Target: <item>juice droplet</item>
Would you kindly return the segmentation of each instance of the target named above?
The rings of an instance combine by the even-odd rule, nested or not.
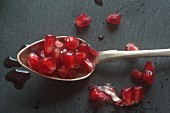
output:
[[[5,58],[3,63],[6,68],[17,67],[21,67],[21,65],[18,61],[17,59],[13,58],[10,56],[9,56]]]
[[[102,41],[104,38],[104,36],[99,36],[98,39],[100,41]]]
[[[28,71],[16,69],[14,69],[12,70],[7,73],[6,74],[5,78],[7,79],[5,80],[12,82],[14,85],[17,90],[18,88],[18,90],[23,88],[26,81],[26,80],[30,79],[31,75]]]

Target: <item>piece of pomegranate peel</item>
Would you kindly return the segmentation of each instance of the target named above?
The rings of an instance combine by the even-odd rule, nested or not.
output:
[[[101,101],[105,101],[110,103],[114,103],[114,104],[119,106],[123,106],[122,100],[119,98],[115,92],[115,90],[113,86],[109,85],[104,86],[100,86],[90,85],[89,98],[91,100],[96,101],[94,100]]]
[[[39,68],[39,59],[38,55],[37,55],[34,53],[30,53],[27,59],[27,62],[30,68],[37,71]]]
[[[106,23],[107,22],[111,24],[116,25],[120,24],[121,19],[121,15],[117,12],[114,12],[109,15],[108,16],[106,19]]]
[[[137,46],[133,43],[127,43],[125,46],[125,50],[128,51],[134,51],[139,50]]]
[[[53,51],[55,47],[56,37],[52,35],[47,34],[45,35],[44,46],[44,51],[47,53],[51,53]]]
[[[75,22],[76,26],[81,28],[82,27],[88,26],[91,22],[91,18],[85,13],[83,13],[79,15],[75,20]]]

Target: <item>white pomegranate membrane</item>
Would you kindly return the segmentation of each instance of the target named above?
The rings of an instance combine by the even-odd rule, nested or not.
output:
[[[46,34],[48,35],[45,35],[44,45],[44,49],[41,50],[36,53],[31,52],[28,57],[27,60],[28,66],[32,69],[40,73],[45,74],[48,76],[54,76],[67,79],[72,79],[78,77],[78,76],[83,74],[87,74],[94,70],[95,66],[95,60],[98,55],[98,52],[85,42],[84,42],[73,36],[69,36],[62,38],[56,38],[56,36],[50,35]]]

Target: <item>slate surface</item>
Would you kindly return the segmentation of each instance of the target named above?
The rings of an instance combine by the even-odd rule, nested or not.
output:
[[[135,61],[121,60],[117,62],[98,65],[92,76],[85,80],[68,83],[49,80],[32,73],[32,76],[30,80],[26,82],[25,87],[21,90],[16,90],[13,86],[13,84],[5,80],[5,75],[10,69],[5,68],[2,63],[4,58],[9,55],[15,57],[18,50],[23,44],[30,43],[43,38],[44,34],[47,33],[57,35],[72,35],[77,36],[87,41],[97,50],[104,50],[115,49],[122,50],[124,45],[129,42],[134,42],[140,49],[147,49],[166,48],[170,47],[170,11],[170,0],[104,0],[102,7],[96,5],[93,0],[0,0],[0,62],[1,60],[0,67],[0,113],[169,113],[170,109],[170,86],[169,82],[170,78],[170,58],[154,58],[152,59],[156,65],[157,72],[154,84],[151,86],[142,102],[138,105],[130,107],[116,107],[112,105],[101,105],[89,102],[88,99],[88,85],[91,84],[103,85],[108,82],[112,83],[118,92],[124,87],[135,85],[131,80],[130,76],[129,76],[132,69],[137,68],[141,69],[148,58],[142,58]],[[105,19],[108,14],[121,8],[123,6],[125,7],[119,12],[123,15],[121,23],[117,29],[111,28],[105,23]],[[74,18],[83,12],[89,13],[93,21],[89,27],[82,29],[77,29],[74,24]],[[100,35],[104,35],[104,41],[98,41],[97,37]]]

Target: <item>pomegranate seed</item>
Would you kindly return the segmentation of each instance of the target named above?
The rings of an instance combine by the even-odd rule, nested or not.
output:
[[[153,61],[147,61],[145,65],[144,70],[150,70],[153,74],[154,75],[156,73],[154,65],[152,62]]]
[[[137,46],[133,43],[127,43],[125,46],[125,50],[130,51],[134,51],[139,50]]]
[[[55,64],[56,62],[56,66],[60,66],[61,62],[60,58],[60,54],[61,52],[59,48],[55,48],[53,52],[51,54],[52,59],[53,57]]]
[[[61,78],[70,79],[75,78],[77,75],[76,71],[73,69],[68,68],[64,66],[63,66],[58,69],[59,73],[59,75]]]
[[[135,78],[136,79],[141,79],[142,72],[138,71],[140,70],[134,69],[131,73],[131,77]]]
[[[54,61],[51,57],[46,57],[48,58],[42,58],[40,61],[40,65],[39,69],[40,73],[50,73],[54,72],[55,69],[56,71],[56,65]]]
[[[152,72],[153,71],[148,70],[144,70],[142,74],[141,79],[143,80],[147,83],[151,85],[152,83],[153,85],[154,80],[154,76]]]
[[[139,86],[138,86],[134,87],[133,91],[134,89],[134,94],[133,99],[136,104],[138,103],[143,99],[144,95],[144,91],[143,87]]]
[[[94,66],[92,62],[88,59],[85,59],[82,63],[80,68],[83,68],[83,72],[88,73],[92,71],[93,69],[94,71]]]
[[[27,62],[30,68],[34,70],[38,70],[39,68],[39,57],[34,53],[30,53],[27,59]]]
[[[95,88],[90,88],[89,95],[89,99],[95,101],[99,101],[104,100],[105,101],[109,101],[109,97],[105,94],[99,90],[100,89],[93,87]],[[89,86],[92,87],[94,86]]]
[[[76,52],[76,55],[75,55],[77,63],[80,64],[82,64],[84,59],[86,58],[86,54],[82,52]]]
[[[65,52],[61,54],[61,58],[64,65],[69,68],[75,68],[76,64],[77,66],[75,55],[76,54],[72,51],[67,51],[69,52]]]
[[[93,48],[89,46],[88,45],[89,51],[89,53],[95,57],[97,57],[99,53]]]
[[[91,19],[86,13],[82,13],[82,14],[78,16],[75,20],[75,22],[76,26],[81,27],[87,26],[91,23]]]
[[[48,34],[45,35],[44,46],[44,51],[47,53],[51,53],[54,49],[55,45],[56,37]]]
[[[133,88],[123,88],[121,91],[122,100],[123,100],[125,106],[129,106],[133,104]]]
[[[64,46],[63,42],[61,42],[57,40],[55,43],[55,46],[58,48],[62,48]]]
[[[86,58],[89,58],[89,54],[88,45],[86,43],[82,42],[78,48],[79,53],[80,52],[84,52],[86,54]]]
[[[110,23],[114,25],[116,25],[120,24],[121,19],[121,15],[119,13],[115,12],[113,13],[112,13],[109,15],[108,16],[106,20],[106,22]]]
[[[70,49],[76,49],[79,45],[79,41],[76,37],[72,36],[69,36],[65,38],[65,43],[66,47],[68,47]]]

